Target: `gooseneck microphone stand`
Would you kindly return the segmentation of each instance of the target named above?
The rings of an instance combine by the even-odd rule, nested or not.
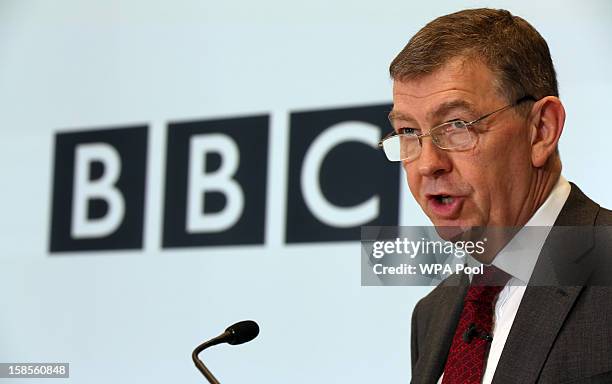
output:
[[[197,346],[192,353],[192,360],[198,369],[211,384],[220,384],[219,382],[203,363],[198,356],[205,349],[218,344],[225,343],[232,345],[236,345],[248,342],[254,339],[259,333],[259,327],[255,321],[247,320],[235,324],[229,327],[220,335]]]
[[[216,337],[201,344],[195,348],[192,354],[192,359],[194,363],[198,369],[211,384],[220,384],[219,382],[198,357],[199,353],[208,348],[215,345],[226,342],[227,337],[226,332]]]

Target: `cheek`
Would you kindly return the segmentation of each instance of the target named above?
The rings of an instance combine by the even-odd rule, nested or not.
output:
[[[416,173],[416,169],[410,169],[415,167],[405,164],[403,166],[407,181],[409,189],[415,200],[419,201],[419,195],[418,191],[420,190],[421,176],[420,178],[417,171]]]
[[[499,176],[500,171],[494,167],[495,162],[480,150],[476,149],[466,156],[456,156],[454,160],[454,168],[459,183],[463,184],[464,188],[470,192],[470,197],[469,201],[472,206],[470,209],[474,209],[479,212],[488,211],[492,194],[492,189],[495,185]]]
[[[482,153],[482,161],[488,165],[483,171],[483,177],[487,178],[492,190],[504,190],[511,189],[514,184],[520,183],[523,178],[530,168],[530,154],[528,145],[517,137],[507,137],[504,141],[493,147],[492,150]]]
[[[507,201],[514,193],[517,186],[521,184],[524,177],[530,166],[529,149],[523,138],[518,135],[506,134],[500,134],[503,132],[494,132],[499,135],[482,136],[484,140],[480,141],[469,157],[463,159],[462,164],[457,166],[462,169],[462,178],[473,187],[474,195],[473,202],[484,212],[499,209],[506,205]],[[521,127],[512,127],[518,129]],[[495,215],[494,211],[490,213]]]
[[[482,135],[483,142],[479,144],[480,149],[479,154],[482,158],[481,160],[493,167],[502,168],[512,170],[519,168],[526,162],[529,162],[531,149],[530,140],[528,133],[527,127],[517,124],[511,124],[489,134]]]

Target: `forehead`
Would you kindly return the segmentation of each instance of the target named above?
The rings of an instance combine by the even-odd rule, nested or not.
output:
[[[480,61],[457,58],[452,60],[433,73],[414,79],[404,81],[395,80],[393,84],[393,98],[394,104],[392,116],[402,117],[407,115],[416,118],[424,118],[442,105],[475,110],[485,108],[489,105],[496,105],[501,98],[496,91],[496,78],[487,66]]]

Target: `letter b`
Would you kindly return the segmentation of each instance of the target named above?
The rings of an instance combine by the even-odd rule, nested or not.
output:
[[[252,117],[173,123],[168,126],[165,193],[164,201],[163,248],[229,245],[263,244],[265,223],[268,145],[268,116],[254,116]]]
[[[193,136],[190,141],[190,152],[188,190],[187,221],[187,232],[192,233],[221,232],[226,230],[236,224],[242,214],[244,203],[244,195],[241,187],[234,178],[240,162],[240,153],[236,142],[228,136],[216,133]],[[205,213],[206,192],[214,191],[222,193],[226,201],[225,207],[220,212]],[[218,154],[220,158],[220,166],[215,172],[206,172],[207,160],[207,155],[212,153]]]
[[[121,193],[116,186],[121,170],[121,159],[116,149],[105,143],[96,143],[94,144],[81,144],[76,147],[75,170],[75,177],[73,193],[73,202],[71,228],[71,234],[74,239],[87,238],[97,238],[107,236],[116,231],[124,217],[125,209],[125,201]],[[96,218],[90,218],[88,214],[89,203],[95,199],[103,200],[108,207],[107,212],[104,216]],[[91,179],[90,170],[95,162],[102,164],[104,169],[101,177],[95,180]]]
[[[57,134],[55,140],[55,152],[50,247],[51,253],[85,250],[141,249],[143,240],[144,196],[146,166],[147,126],[64,133]]]

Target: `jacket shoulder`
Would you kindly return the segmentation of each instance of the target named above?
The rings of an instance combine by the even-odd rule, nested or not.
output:
[[[602,207],[600,207],[595,221],[595,225],[600,226],[605,226],[612,225],[612,211]]]

